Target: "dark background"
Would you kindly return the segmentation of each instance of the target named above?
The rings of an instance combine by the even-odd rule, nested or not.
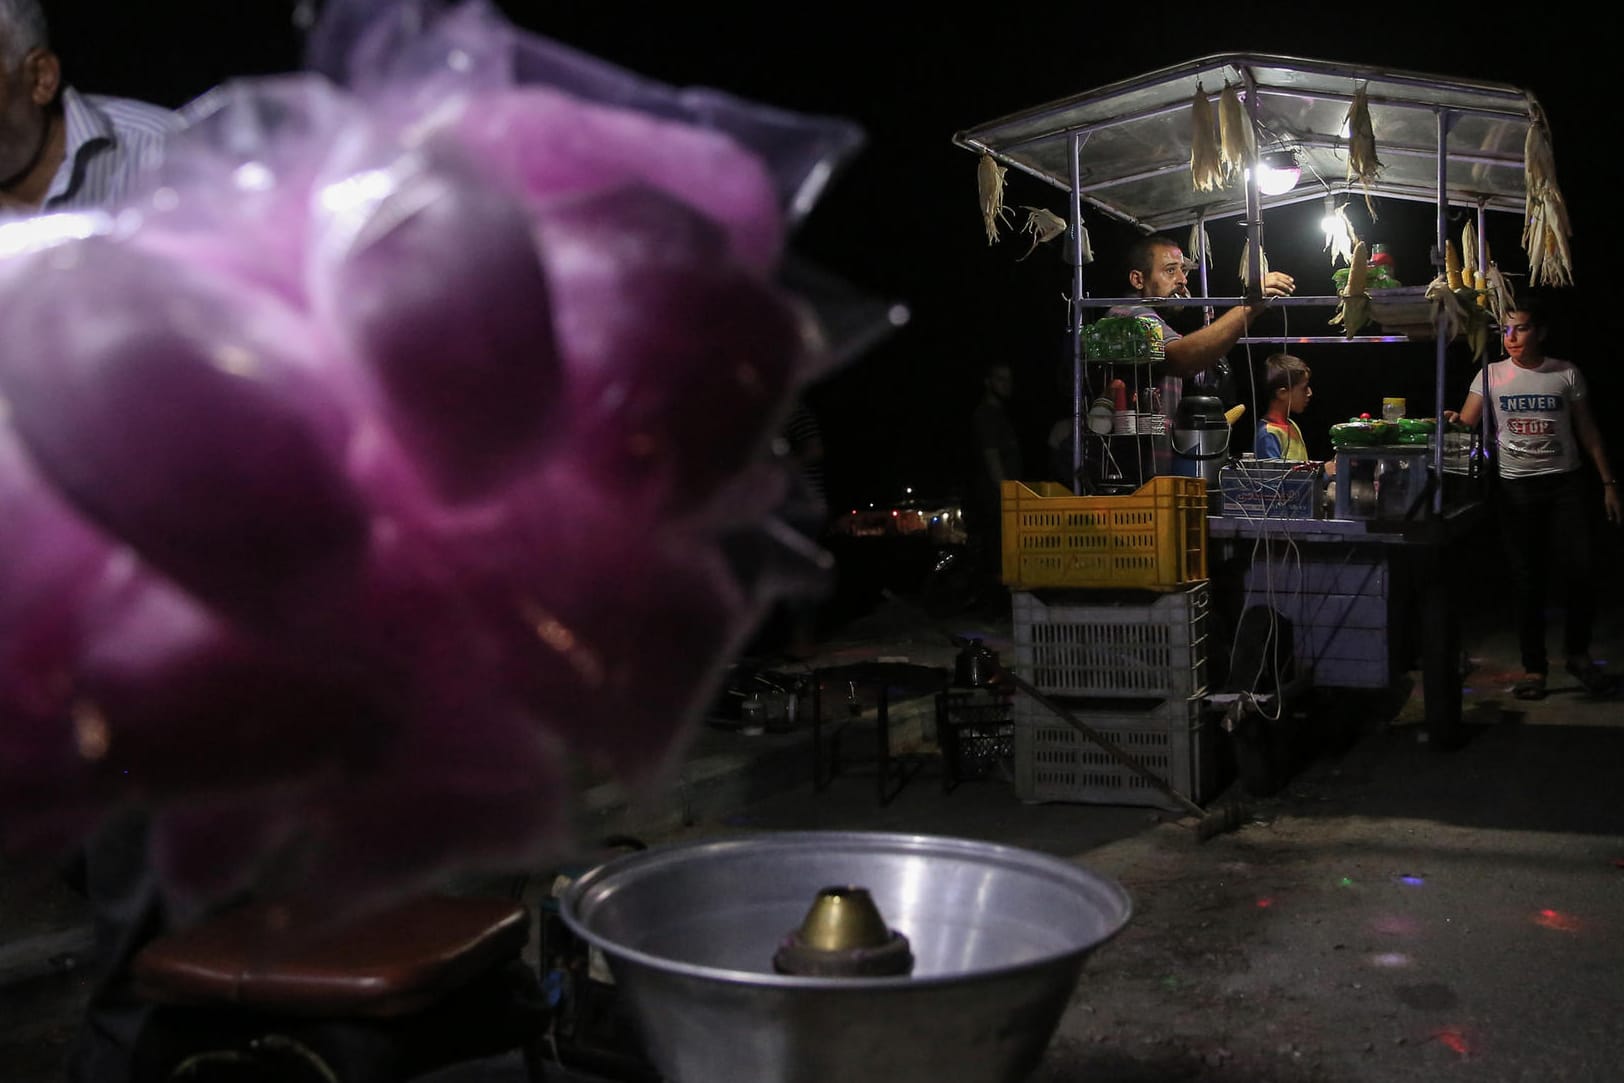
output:
[[[498,5],[522,25],[666,82],[708,85],[783,108],[842,116],[862,124],[869,138],[795,237],[796,250],[877,295],[907,302],[914,320],[884,344],[807,391],[828,443],[831,499],[838,506],[894,498],[906,487],[944,495],[956,487],[970,461],[965,436],[985,362],[1012,363],[1029,476],[1042,477],[1044,437],[1071,404],[1057,386],[1056,367],[1069,357],[1064,333],[1070,274],[1056,242],[1021,262],[1026,240],[1015,233],[988,247],[978,214],[975,157],[950,143],[955,131],[1152,69],[1222,51],[1243,50],[1369,64],[1509,83],[1534,91],[1550,117],[1559,179],[1571,209],[1576,287],[1554,296],[1560,323],[1549,350],[1583,364],[1611,447],[1622,444],[1613,406],[1620,391],[1612,327],[1620,301],[1612,285],[1621,241],[1617,210],[1619,16],[1613,7],[1584,18],[1559,6],[1210,3],[1131,6],[1102,14],[1098,4],[971,5],[871,5],[728,6],[507,1]],[[296,69],[302,41],[287,0],[115,4],[75,0],[48,5],[68,76],[81,89],[179,105],[226,78]],[[1313,454],[1328,455],[1327,425],[1363,410],[1378,413],[1382,396],[1404,395],[1415,415],[1432,411],[1433,346],[1297,348],[1314,369],[1315,405],[1301,420]],[[1316,201],[1266,218],[1271,265],[1296,275],[1301,293],[1332,293]],[[1405,284],[1426,283],[1434,211],[1429,205],[1383,201],[1374,227],[1355,216],[1368,239],[1388,245]],[[1126,292],[1119,265],[1131,231],[1085,209],[1098,262],[1089,270],[1088,292],[1108,296]],[[1490,215],[1489,246],[1503,271],[1524,272],[1519,215]],[[1216,253],[1212,292],[1233,295],[1240,229],[1223,221],[1210,227]],[[1064,193],[1011,171],[1006,201],[1064,211]],[[1457,346],[1448,365],[1450,406],[1458,405],[1474,368]],[[1330,311],[1297,308],[1289,317],[1294,334],[1320,334]],[[1272,313],[1254,325],[1254,334],[1280,329]],[[1238,347],[1231,362],[1242,371],[1248,355]]]

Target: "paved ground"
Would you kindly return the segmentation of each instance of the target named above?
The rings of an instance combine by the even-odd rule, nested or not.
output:
[[[1281,794],[1249,802],[1239,828],[1202,843],[1188,821],[1146,808],[1022,804],[997,776],[942,792],[939,759],[925,764],[889,805],[878,805],[871,778],[853,770],[814,795],[805,730],[754,737],[710,726],[695,745],[691,768],[673,794],[628,811],[606,794],[600,824],[636,827],[653,841],[705,833],[787,829],[876,829],[958,835],[1016,844],[1071,858],[1119,879],[1133,894],[1136,915],[1122,935],[1093,955],[1036,1082],[1148,1083],[1163,1080],[1365,1083],[1427,1079],[1608,1081],[1624,1078],[1624,863],[1624,803],[1618,799],[1624,754],[1624,704],[1589,700],[1563,675],[1543,703],[1510,699],[1514,653],[1493,605],[1476,610],[1467,627],[1469,740],[1444,754],[1424,742],[1417,695],[1390,711],[1362,701],[1319,702],[1307,719],[1302,767]],[[85,914],[52,876],[12,869],[0,876],[0,1076],[13,1083],[53,1081],[84,987]],[[823,663],[884,656],[949,666],[953,649],[903,612],[880,610],[825,648]],[[1624,629],[1610,600],[1598,631],[1598,655],[1624,660]],[[458,1078],[518,1080],[516,1063],[489,1063]],[[961,620],[957,631],[981,632],[998,646],[999,625]],[[902,709],[898,725],[923,724],[921,712]]]

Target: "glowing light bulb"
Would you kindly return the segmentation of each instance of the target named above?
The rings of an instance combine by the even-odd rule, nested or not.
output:
[[[1259,159],[1256,176],[1259,190],[1266,195],[1278,195],[1292,190],[1300,179],[1301,169],[1294,153],[1290,151],[1274,151],[1263,154]]]

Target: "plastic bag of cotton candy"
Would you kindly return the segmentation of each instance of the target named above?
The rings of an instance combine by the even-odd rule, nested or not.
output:
[[[175,896],[203,900],[248,887],[336,894],[405,888],[466,868],[521,867],[567,839],[569,783],[585,765],[658,786],[733,655],[772,601],[820,576],[818,554],[781,521],[789,475],[771,455],[772,438],[798,390],[828,360],[810,307],[775,283],[786,236],[859,137],[850,125],[653,83],[515,29],[485,4],[335,4],[311,38],[319,72],[226,84],[195,102],[159,173],[125,205],[103,214],[40,217],[0,227],[0,294],[9,327],[0,353],[0,839],[14,847],[66,847],[112,809],[137,802],[153,812],[153,860]]]

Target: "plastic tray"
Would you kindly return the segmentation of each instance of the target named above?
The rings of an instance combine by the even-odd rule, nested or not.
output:
[[[1088,737],[1029,696],[1021,696],[1015,702],[1015,788],[1018,799],[1028,802],[1067,802],[1155,807],[1182,812],[1182,808]],[[1134,703],[1125,701],[1104,710],[1089,700],[1059,700],[1055,700],[1143,764],[1148,770],[1197,803],[1211,799],[1216,789],[1216,758],[1213,738],[1203,721],[1201,698]]]
[[[1169,591],[1207,578],[1207,497],[1203,478],[1158,475],[1129,496],[1076,496],[1061,484],[1004,481],[1002,489],[1002,581],[1012,589],[1061,588],[1130,588]]]
[[[1205,582],[1168,593],[1079,591],[1012,592],[1015,671],[1042,692],[1062,696],[1188,698],[1206,691],[1211,593]]]

